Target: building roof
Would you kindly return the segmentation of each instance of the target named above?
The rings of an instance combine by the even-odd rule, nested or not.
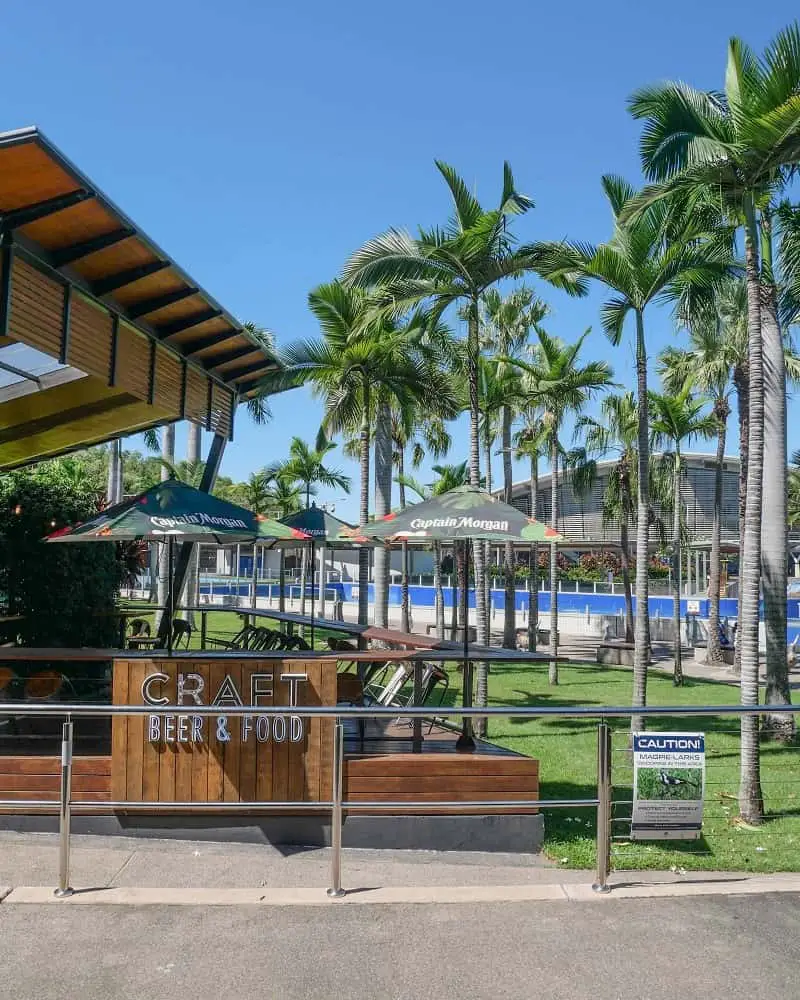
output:
[[[253,394],[261,377],[278,365],[269,344],[226,310],[106,196],[34,126],[0,134],[0,469],[184,417],[228,433],[237,399]],[[69,414],[58,429],[58,412]]]

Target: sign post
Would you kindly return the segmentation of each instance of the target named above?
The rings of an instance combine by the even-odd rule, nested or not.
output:
[[[701,837],[705,778],[705,754],[704,733],[674,733],[638,732],[633,734],[634,776],[631,840],[672,839],[689,840]]]

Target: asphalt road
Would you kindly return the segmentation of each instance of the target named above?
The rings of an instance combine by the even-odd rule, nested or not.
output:
[[[505,1000],[663,1000],[736,1000],[764,996],[782,1000],[797,997],[800,959],[800,896],[775,895],[477,905],[387,905],[313,908],[0,905],[0,997],[18,1000],[86,1000],[248,998],[402,1000],[435,997]]]

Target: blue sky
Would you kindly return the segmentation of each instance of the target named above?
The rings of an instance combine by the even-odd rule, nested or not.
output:
[[[350,251],[389,225],[412,227],[445,219],[450,206],[433,158],[451,161],[489,205],[497,198],[504,158],[512,164],[519,186],[537,205],[517,226],[522,239],[571,237],[598,242],[609,234],[609,217],[598,184],[601,173],[616,172],[638,181],[637,126],[626,114],[625,99],[638,85],[664,78],[683,78],[702,88],[722,86],[727,38],[738,33],[759,50],[791,15],[784,5],[753,6],[737,0],[676,0],[666,7],[640,2],[546,4],[406,0],[402,5],[359,2],[278,4],[241,0],[118,4],[86,0],[77,7],[46,0],[6,6],[0,60],[5,129],[36,123],[109,195],[234,314],[274,329],[280,344],[317,332],[305,301],[309,288],[336,275]],[[273,424],[256,430],[241,416],[222,471],[237,478],[285,454],[292,434],[314,438],[322,411],[303,390],[275,399]],[[618,382],[631,384],[631,347],[609,348],[596,316],[600,294],[576,302],[541,285],[537,289],[552,305],[551,331],[568,340],[593,325],[586,352],[612,362]],[[668,314],[649,318],[651,353],[675,338]],[[356,501],[333,496],[343,516],[354,513]],[[457,424],[457,445],[466,454],[466,429]],[[800,443],[790,429],[790,449]]]

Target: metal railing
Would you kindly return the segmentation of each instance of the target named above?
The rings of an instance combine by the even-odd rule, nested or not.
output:
[[[99,808],[152,813],[190,811],[219,812],[250,811],[331,811],[331,859],[329,897],[338,898],[347,894],[342,884],[342,831],[344,812],[387,812],[391,813],[460,811],[537,810],[592,808],[597,810],[595,893],[610,893],[612,829],[614,823],[613,806],[625,803],[612,802],[612,732],[608,720],[632,718],[733,716],[737,717],[782,714],[800,715],[800,705],[757,705],[610,707],[511,707],[463,708],[444,706],[435,711],[436,718],[536,719],[545,718],[597,720],[596,794],[590,797],[553,799],[502,799],[462,801],[349,801],[344,798],[344,719],[432,719],[430,707],[355,707],[341,705],[326,707],[285,706],[281,707],[246,706],[226,707],[193,705],[187,713],[196,716],[233,716],[257,715],[269,718],[292,715],[302,718],[333,720],[332,800],[303,801],[130,801],[76,802],[72,796],[72,767],[75,718],[112,718],[118,716],[168,716],[184,706],[116,705],[0,702],[0,719],[5,715],[66,717],[62,727],[60,786],[59,799],[0,799],[0,810],[59,810],[59,871],[55,895],[61,899],[75,892],[70,885],[70,852],[71,818],[74,811],[95,811]]]

